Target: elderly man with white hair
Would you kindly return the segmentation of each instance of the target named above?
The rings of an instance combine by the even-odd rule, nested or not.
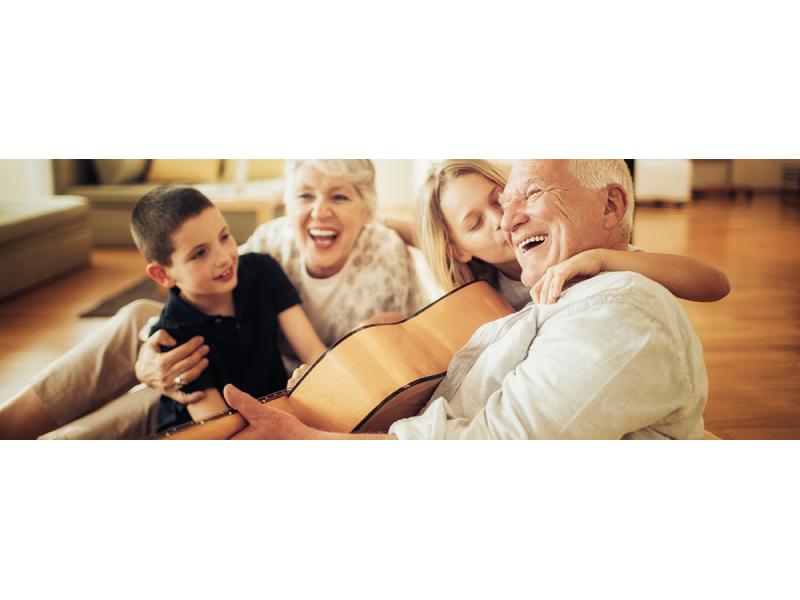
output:
[[[311,429],[286,412],[272,409],[229,385],[224,396],[251,424],[238,436],[244,438],[500,439],[698,439],[703,437],[703,413],[707,397],[707,380],[701,345],[685,312],[665,287],[632,272],[604,272],[570,285],[555,304],[529,304],[519,312],[483,326],[455,357],[425,410],[420,415],[393,423],[388,435],[343,435]],[[587,249],[628,250],[632,220],[632,191],[614,175],[626,167],[622,161],[525,160],[515,163],[502,197],[504,212],[501,226],[522,268],[522,282],[530,288],[552,267]]]

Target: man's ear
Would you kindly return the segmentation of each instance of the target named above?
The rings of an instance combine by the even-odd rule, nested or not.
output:
[[[604,211],[604,227],[607,229],[615,229],[623,219],[627,211],[628,201],[627,195],[623,187],[617,184],[610,184],[607,188]]]
[[[146,273],[153,281],[166,288],[171,288],[177,284],[167,273],[165,268],[156,262],[149,262],[146,267]]]

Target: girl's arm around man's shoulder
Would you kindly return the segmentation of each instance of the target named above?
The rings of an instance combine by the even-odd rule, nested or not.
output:
[[[718,301],[730,293],[730,284],[726,275],[720,270],[702,261],[689,257],[676,255],[604,249],[592,249],[580,253],[560,263],[549,268],[532,289],[532,297],[539,303],[553,303],[560,296],[563,286],[572,279],[579,276],[590,277],[605,271],[630,271],[638,273],[664,286],[674,295],[682,299],[705,302]]]

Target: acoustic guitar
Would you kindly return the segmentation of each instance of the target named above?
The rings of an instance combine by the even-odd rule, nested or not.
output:
[[[398,323],[370,325],[355,330],[342,338],[317,359],[292,388],[259,398],[261,402],[290,413],[311,427],[332,432],[386,432],[394,421],[416,415],[423,408],[446,373],[450,360],[481,325],[513,313],[512,307],[486,281],[475,281],[456,289],[407,319]],[[236,411],[232,409],[213,416],[164,431],[152,436],[158,439],[228,439],[247,426],[247,421]]]

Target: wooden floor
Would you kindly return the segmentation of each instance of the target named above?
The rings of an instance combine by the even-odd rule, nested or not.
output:
[[[714,304],[684,303],[704,345],[710,383],[709,403],[706,413],[706,428],[725,439],[800,439],[800,202],[782,203],[778,198],[763,196],[749,204],[743,200],[703,199],[683,208],[641,207],[636,220],[636,244],[646,250],[687,254],[710,262],[726,271],[734,288],[729,298]],[[0,304],[0,401],[12,396],[28,378],[99,326],[103,319],[78,319],[76,315],[92,307],[99,299],[116,293],[142,276],[144,263],[134,249],[94,251],[91,267],[39,289]]]
[[[683,302],[703,343],[710,387],[705,427],[720,437],[734,439],[800,439],[800,202],[795,198],[785,203],[775,196],[763,196],[749,204],[743,199],[732,201],[722,197],[699,200],[683,208],[641,208],[636,221],[636,243],[646,250],[686,254],[706,260],[725,271],[732,285],[732,293],[721,302],[709,304]]]
[[[102,325],[105,319],[79,319],[79,314],[92,308],[99,300],[113,295],[144,276],[144,261],[134,248],[97,250],[92,253],[91,266],[40,288],[0,303],[0,402],[10,397],[24,385],[30,377]]]

